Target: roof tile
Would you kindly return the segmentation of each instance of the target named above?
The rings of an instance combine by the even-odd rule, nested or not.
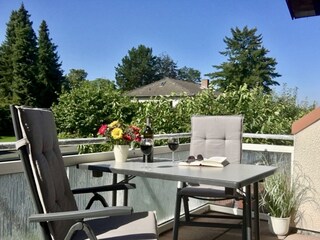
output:
[[[160,80],[144,86],[130,91],[126,94],[129,96],[142,97],[165,96],[169,96],[173,94],[179,95],[183,94],[187,94],[188,96],[192,96],[196,94],[201,91],[200,84],[197,84],[193,82],[173,79],[171,78],[165,78]]]

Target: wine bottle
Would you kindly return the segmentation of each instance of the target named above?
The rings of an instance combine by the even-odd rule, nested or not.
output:
[[[151,124],[150,119],[148,116],[146,119],[146,125],[144,130],[143,135],[144,138],[148,138],[153,139],[154,135],[153,137],[153,131],[151,127]],[[151,152],[151,153],[147,155],[147,162],[153,162],[153,146]],[[143,161],[145,162],[145,156],[146,158],[145,154],[143,157]]]

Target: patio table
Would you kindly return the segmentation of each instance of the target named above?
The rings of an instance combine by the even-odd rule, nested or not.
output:
[[[245,226],[245,231],[243,235],[243,239],[250,240],[252,239],[252,226],[251,203],[253,200],[254,212],[255,239],[259,240],[259,217],[258,182],[271,175],[276,171],[276,167],[269,166],[242,164],[230,164],[223,168],[191,166],[180,166],[177,164],[172,164],[169,159],[159,159],[155,158],[155,162],[151,163],[148,163],[149,169],[144,168],[144,164],[140,157],[123,162],[108,161],[104,162],[95,162],[80,164],[77,166],[82,169],[112,173],[113,173],[115,178],[117,174],[122,174],[126,176],[137,176],[147,178],[151,178],[183,182],[188,182],[233,188],[235,189],[245,187],[246,196],[244,206],[244,214],[243,219]],[[251,187],[253,184],[253,196],[251,196]]]

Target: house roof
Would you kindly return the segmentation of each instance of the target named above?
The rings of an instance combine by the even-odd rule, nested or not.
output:
[[[320,0],[286,0],[287,5],[292,19],[299,18],[314,16],[320,15]]]
[[[298,120],[293,123],[292,126],[291,132],[292,134],[296,134],[303,130],[304,129],[308,127],[314,123],[320,120],[320,108],[317,108],[315,109]]]
[[[139,88],[132,90],[127,93],[128,96],[142,97],[165,96],[169,96],[173,94],[179,95],[183,94],[187,94],[188,96],[192,96],[196,94],[202,90],[199,84],[194,83],[194,82],[178,80],[169,78],[164,78],[164,79],[157,81]]]

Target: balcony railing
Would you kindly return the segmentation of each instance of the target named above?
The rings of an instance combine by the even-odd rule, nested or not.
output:
[[[0,239],[41,239],[40,231],[37,225],[28,222],[28,216],[34,212],[33,202],[29,193],[29,188],[23,174],[23,168],[20,160],[13,160],[2,158],[0,164]],[[133,180],[137,185],[137,189],[130,191],[129,198],[129,205],[133,206],[136,211],[145,210],[156,210],[159,223],[165,223],[172,220],[175,202],[176,182],[152,179],[146,179],[137,177]],[[85,154],[77,154],[64,156],[65,163],[72,188],[97,185],[112,184],[112,174],[105,174],[100,178],[93,178],[91,172],[75,168],[77,164],[92,161],[106,161],[113,160],[113,152],[101,152],[103,153]],[[284,163],[283,165],[290,170],[293,153],[293,146],[268,145],[264,144],[243,144],[243,162],[253,164],[264,162],[272,163],[279,162]],[[87,138],[83,139],[63,139],[59,141],[62,148],[83,144],[96,144],[104,142],[104,138]],[[293,141],[293,137],[286,135],[254,134],[243,134],[243,138],[254,138],[267,139],[288,140]],[[161,146],[154,148],[155,156],[171,158],[171,152],[167,146]],[[178,159],[186,159],[189,151],[189,144],[181,144],[175,157]],[[173,136],[181,138],[186,138],[190,137],[190,133],[182,133],[178,134],[169,134],[155,135],[155,139],[166,139]],[[76,200],[80,209],[84,208],[90,197],[88,194],[83,196],[76,196]],[[0,143],[0,151],[12,151],[15,147],[15,143]],[[141,149],[131,149],[129,156],[141,156]],[[191,208],[196,208],[204,204],[202,201],[196,200],[191,202]],[[112,197],[110,193],[103,194],[107,201],[111,202]],[[121,205],[123,196],[119,192],[118,199],[118,204]]]

